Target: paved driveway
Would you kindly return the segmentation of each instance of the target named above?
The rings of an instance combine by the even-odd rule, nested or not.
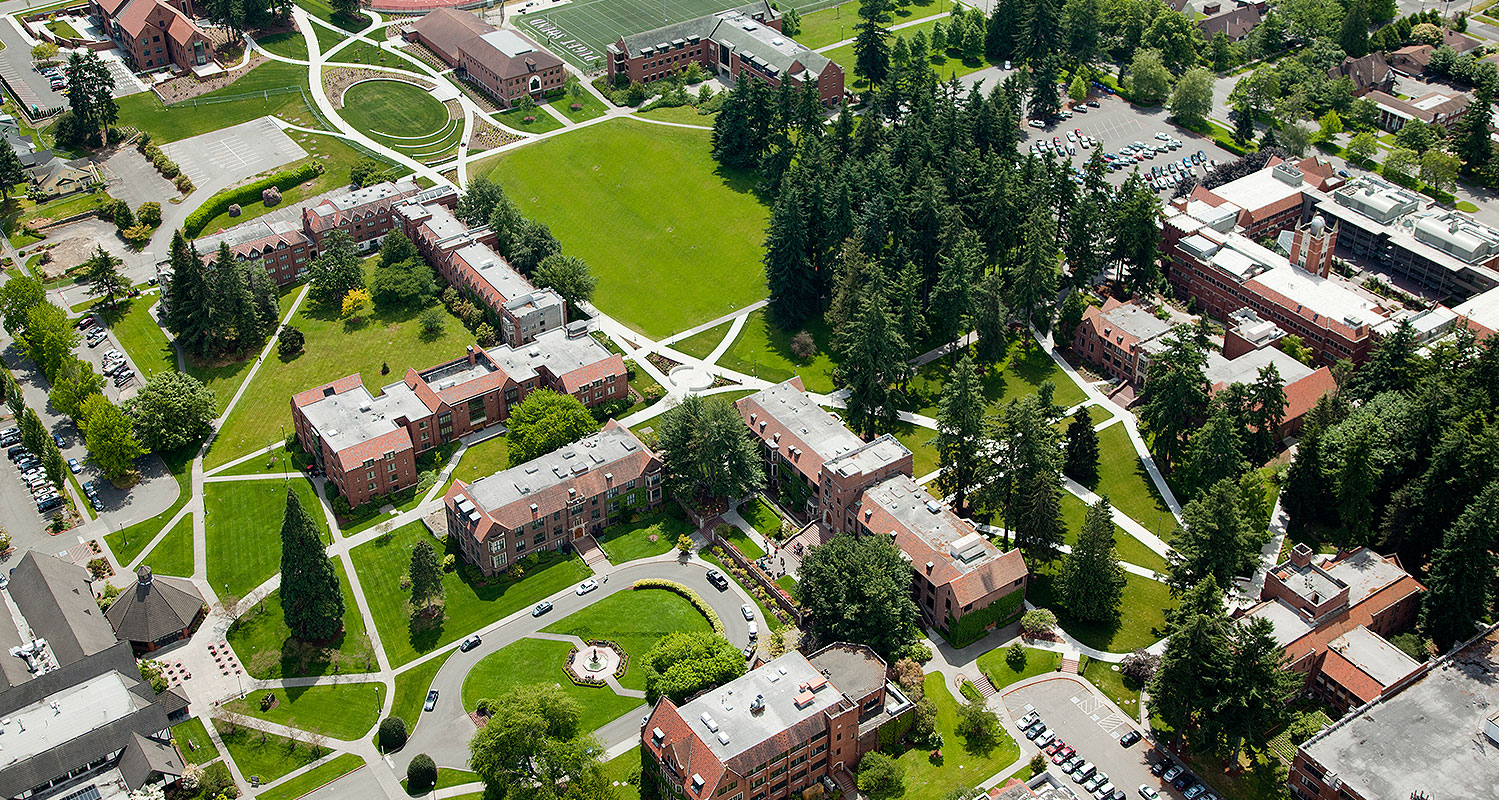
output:
[[[1146,756],[1151,747],[1144,740],[1124,749],[1119,745],[1118,738],[1134,727],[1132,722],[1089,684],[1075,676],[1057,673],[1006,692],[1002,697],[1011,719],[1016,719],[1035,709],[1050,729],[1101,771],[1107,773],[1112,784],[1138,800],[1137,787],[1144,784],[1160,788],[1163,784],[1150,774]],[[1008,723],[1021,746],[1023,763],[1038,750],[1014,729],[1014,723]],[[1063,781],[1076,787],[1056,766],[1048,768]],[[1087,797],[1087,792],[1077,787],[1075,792],[1081,797]]]
[[[0,43],[4,43],[4,50],[0,52],[0,75],[15,94],[18,101],[29,109],[34,106],[42,110],[63,108],[66,104],[65,97],[50,89],[49,80],[32,69],[30,47],[20,33],[8,20],[0,23]]]
[[[681,582],[699,593],[714,609],[726,627],[727,638],[739,648],[748,642],[748,625],[739,608],[749,600],[733,581],[728,591],[716,591],[706,580],[707,565],[664,558],[643,562],[633,562],[599,577],[601,588],[581,597],[574,594],[572,588],[551,598],[555,609],[539,619],[531,617],[528,608],[479,632],[484,642],[469,653],[455,652],[446,662],[431,685],[440,692],[439,702],[433,712],[423,712],[419,720],[408,720],[408,725],[419,723],[403,750],[390,756],[398,774],[403,774],[410,759],[419,753],[428,753],[440,767],[467,767],[468,743],[475,729],[461,703],[463,680],[476,663],[484,657],[614,593],[628,590],[637,579],[665,578]],[[643,701],[641,706],[612,721],[601,721],[594,734],[606,748],[639,736],[640,720],[648,710]],[[769,629],[757,608],[756,618],[762,632]]]

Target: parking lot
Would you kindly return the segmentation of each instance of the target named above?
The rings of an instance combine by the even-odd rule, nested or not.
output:
[[[1150,772],[1152,746],[1146,739],[1124,748],[1119,743],[1120,737],[1140,726],[1120,712],[1089,684],[1073,676],[1059,674],[1054,677],[1022,686],[1005,693],[1003,699],[1011,720],[1018,720],[1033,711],[1038,712],[1048,729],[1100,772],[1107,774],[1109,783],[1124,793],[1126,800],[1142,800],[1137,788],[1144,785],[1160,791],[1162,797],[1177,800],[1183,796]],[[1051,765],[1048,770],[1072,788],[1077,796],[1091,800],[1095,797],[1070,778],[1059,765]],[[1023,761],[1030,758],[1038,749],[1011,723],[1011,730],[1021,747]]]

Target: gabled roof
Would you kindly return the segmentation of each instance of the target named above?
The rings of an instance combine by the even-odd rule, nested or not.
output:
[[[1211,38],[1217,33],[1223,31],[1230,40],[1236,40],[1244,36],[1260,22],[1263,15],[1260,8],[1253,4],[1244,6],[1200,20],[1198,24],[1206,37]]]
[[[91,576],[87,569],[51,556],[32,551],[23,555],[11,573],[9,593],[35,635],[47,641],[59,665],[65,665],[108,649],[116,643],[116,637],[98,606],[91,589]]]
[[[1357,90],[1371,89],[1388,83],[1392,77],[1392,70],[1380,53],[1371,53],[1359,58],[1346,57],[1340,64],[1330,68],[1328,74],[1329,78],[1349,77]]]
[[[110,607],[106,615],[118,639],[140,643],[148,643],[187,629],[197,618],[204,605],[202,597],[189,581],[153,575],[149,566],[141,566],[135,586],[123,592]]]
[[[474,14],[452,8],[437,8],[416,19],[412,29],[439,50],[449,55],[456,54],[462,43],[495,29]]]

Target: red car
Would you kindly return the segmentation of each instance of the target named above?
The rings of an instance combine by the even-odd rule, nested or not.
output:
[[[1056,739],[1045,748],[1044,749],[1047,754],[1054,754],[1068,745],[1061,739]]]
[[[1071,747],[1065,746],[1053,755],[1052,760],[1053,764],[1057,765],[1061,764],[1069,759],[1073,756],[1075,751]]]

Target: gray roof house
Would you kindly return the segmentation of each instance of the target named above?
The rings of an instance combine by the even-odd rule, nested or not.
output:
[[[135,586],[121,593],[105,614],[118,640],[131,642],[137,652],[150,651],[189,635],[207,614],[207,606],[196,588],[187,580],[152,575],[150,566],[139,567]]]

